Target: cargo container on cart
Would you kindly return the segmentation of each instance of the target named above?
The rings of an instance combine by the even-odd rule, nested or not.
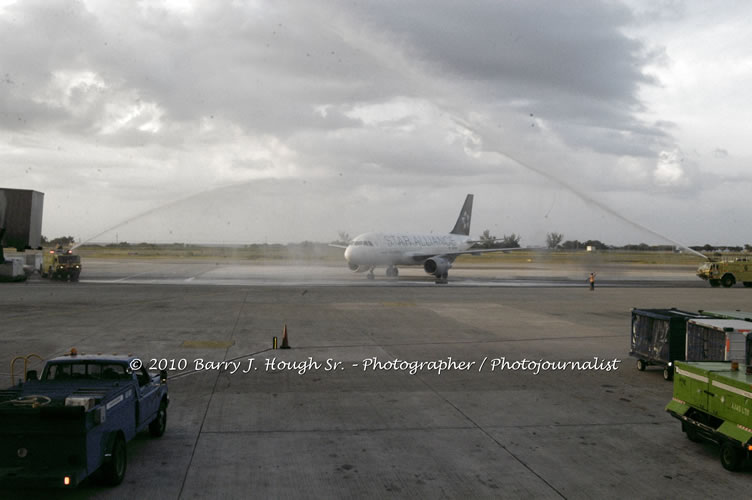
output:
[[[686,324],[691,319],[703,318],[701,314],[674,309],[640,309],[636,308],[632,310],[630,356],[637,357],[637,368],[642,371],[651,365],[657,365],[663,367],[663,375],[665,380],[671,380],[673,373],[673,361],[685,360],[686,340]]]

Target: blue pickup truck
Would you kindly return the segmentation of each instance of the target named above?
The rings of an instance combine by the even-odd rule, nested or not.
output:
[[[105,483],[113,486],[120,484],[125,476],[127,464],[126,444],[138,433],[148,428],[153,436],[158,437],[165,433],[169,400],[165,371],[153,376],[133,356],[79,355],[73,349],[70,354],[49,360],[39,377],[31,370],[25,375],[27,380],[0,392],[0,486],[22,485],[31,482],[36,486],[46,486],[72,488],[96,472]]]

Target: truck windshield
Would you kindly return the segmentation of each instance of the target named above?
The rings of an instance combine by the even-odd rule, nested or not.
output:
[[[49,366],[43,380],[59,380],[80,379],[84,378],[89,379],[100,379],[109,380],[126,379],[131,377],[126,370],[125,365],[113,363],[99,363],[84,362],[80,363],[57,363]]]
[[[63,255],[58,257],[58,261],[63,264],[72,264],[79,263],[80,261],[80,256],[76,255]]]

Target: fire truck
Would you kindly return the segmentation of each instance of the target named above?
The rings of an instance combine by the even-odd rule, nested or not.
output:
[[[742,282],[745,287],[752,287],[752,260],[743,257],[730,260],[713,261],[705,262],[698,268],[696,273],[698,277],[709,282],[712,287],[731,287],[738,282]]]
[[[43,254],[42,264],[40,268],[40,272],[41,276],[46,278],[63,280],[78,281],[80,273],[82,268],[81,263],[80,256],[73,253],[72,249],[66,250],[59,247]]]

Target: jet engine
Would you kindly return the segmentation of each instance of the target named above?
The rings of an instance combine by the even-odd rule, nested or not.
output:
[[[440,257],[434,257],[425,261],[424,265],[424,269],[426,273],[434,275],[440,277],[447,273],[451,267],[452,263],[448,260],[444,258]]]
[[[348,263],[348,267],[351,271],[360,273],[365,272],[369,270],[369,266],[360,266],[356,264],[349,262]]]

